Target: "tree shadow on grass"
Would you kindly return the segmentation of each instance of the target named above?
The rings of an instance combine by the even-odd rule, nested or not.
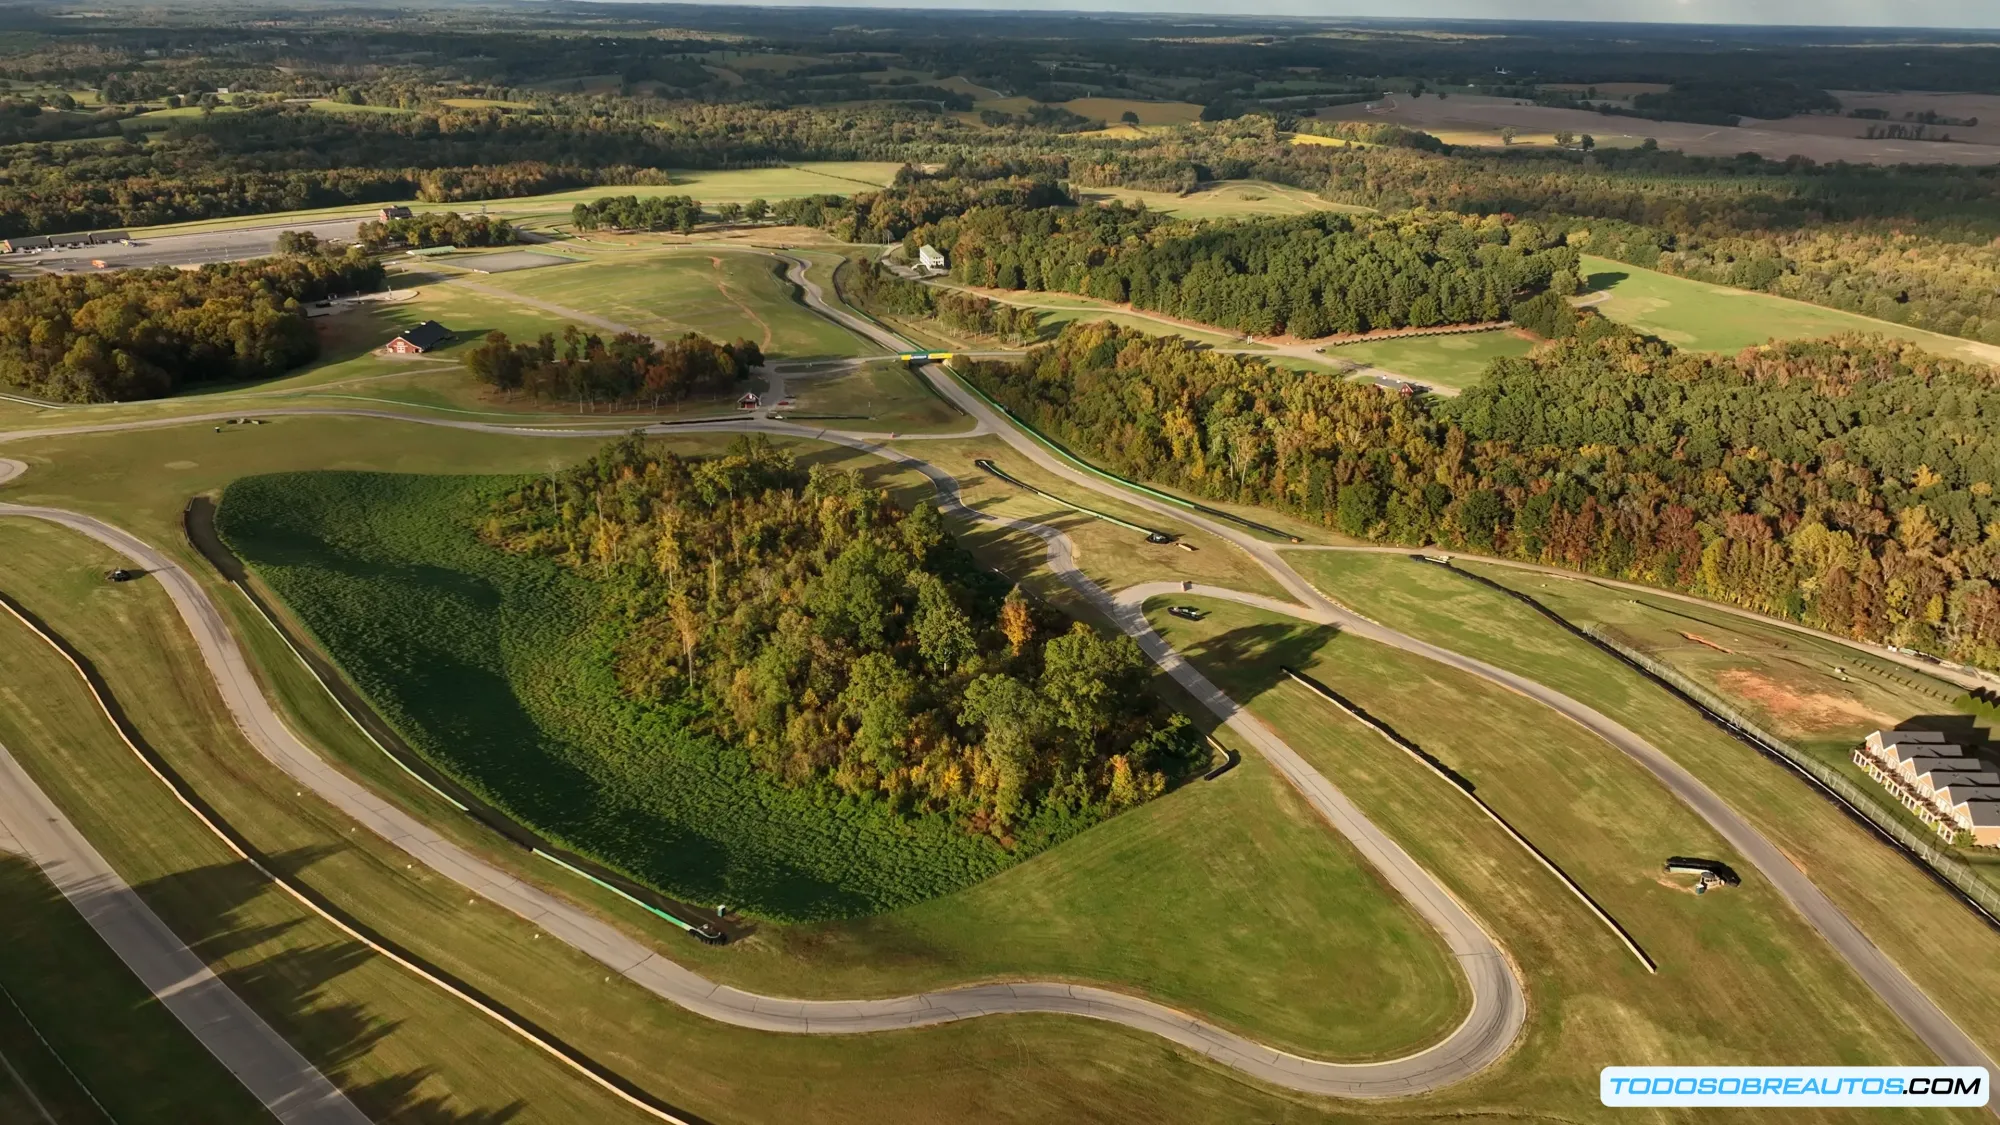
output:
[[[10,1050],[42,1099],[69,1121],[103,1120],[93,1098],[118,1120],[269,1121],[251,1094],[237,1086],[178,1021],[95,936],[80,913],[95,913],[91,890],[74,906],[26,860],[0,854],[0,893],[10,925],[0,928],[8,950],[6,977],[12,1002],[0,1014],[21,1024],[34,1051]],[[376,1048],[403,1030],[403,1022],[374,1014],[365,1004],[328,999],[329,985],[378,956],[363,944],[345,939],[283,943],[308,921],[299,916],[280,922],[252,920],[253,904],[276,893],[266,877],[245,861],[234,861],[179,871],[139,884],[133,890],[203,961],[232,960],[216,968],[216,978],[302,1053],[373,1120],[421,1125],[502,1125],[520,1118],[529,1107],[518,1098],[500,1105],[476,1105],[483,1095],[474,1085],[446,1091],[430,1066],[365,1079],[359,1072]],[[333,849],[297,849],[269,861],[279,870],[301,870]],[[483,1019],[466,1008],[463,1019]]]
[[[380,956],[364,944],[343,937],[271,947],[277,939],[310,922],[303,918],[276,924],[254,922],[245,917],[259,897],[278,894],[267,878],[245,861],[235,861],[176,872],[138,885],[135,889],[189,947],[207,962],[229,957],[236,963],[214,967],[219,981],[258,1012],[374,1120],[444,1125],[496,1125],[517,1119],[528,1107],[518,1099],[499,1106],[466,1107],[483,1096],[475,1087],[439,1092],[436,1069],[427,1066],[366,1080],[359,1072],[377,1048],[404,1030],[403,1021],[378,1015],[365,1004],[330,998],[330,985]],[[275,870],[291,876],[339,849],[300,848],[270,857],[266,862]],[[467,1007],[462,1019],[484,1019]]]
[[[1584,280],[1585,287],[1588,291],[1613,290],[1620,284],[1630,278],[1631,274],[1621,271],[1601,271],[1589,274]]]
[[[1262,623],[1240,627],[1181,647],[1182,654],[1236,702],[1246,707],[1271,689],[1290,680],[1282,670],[1287,667],[1307,667],[1339,633],[1338,627],[1303,623]]]

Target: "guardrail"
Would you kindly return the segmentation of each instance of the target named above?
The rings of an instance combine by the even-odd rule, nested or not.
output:
[[[1527,594],[1442,560],[1418,554],[1411,558],[1437,566],[1513,598],[1632,669],[1694,708],[1703,718],[1789,770],[1917,866],[1994,929],[2000,930],[2000,889],[1980,877],[1969,865],[1936,847],[1884,809],[1874,797],[1823,762],[1764,731],[1710,691],[1678,670],[1596,630],[1579,627]]]
[[[1879,800],[1835,768],[1766,731],[1679,670],[1626,645],[1594,627],[1584,631],[1622,657],[1669,684],[1730,727],[1806,775],[1845,806],[1863,816],[1876,831],[1887,836],[1975,907],[1988,923],[2000,928],[2000,890],[1955,856],[1942,849],[1880,806]]]
[[[1400,733],[1330,687],[1288,666],[1281,666],[1281,671],[1288,677],[1332,704],[1337,708],[1419,762],[1445,781],[1483,813],[1546,870],[1556,877],[1628,950],[1651,973],[1658,973],[1657,965],[1626,928],[1587,892],[1575,879],[1480,796],[1470,780]]]

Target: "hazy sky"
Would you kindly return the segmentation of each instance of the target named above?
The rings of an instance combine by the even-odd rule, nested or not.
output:
[[[1589,0],[1348,0],[1136,0],[766,0],[780,5],[910,7],[981,10],[1068,10],[1240,15],[1307,15],[1329,17],[1397,17],[1419,19],[1513,19],[1815,25],[1826,26],[2000,28],[2000,0]]]

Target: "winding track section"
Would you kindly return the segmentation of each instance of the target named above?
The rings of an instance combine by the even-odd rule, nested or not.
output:
[[[221,612],[195,578],[148,544],[96,518],[55,508],[0,504],[0,514],[42,519],[82,533],[131,559],[161,583],[187,625],[233,717],[259,753],[347,814],[438,872],[524,918],[665,999],[719,1022],[777,1032],[839,1035],[918,1027],[995,1014],[1065,1014],[1102,1019],[1161,1036],[1203,1056],[1275,1085],[1316,1094],[1360,1098],[1408,1095],[1435,1089],[1478,1073],[1508,1052],[1526,1018],[1520,980],[1496,943],[1449,893],[1303,759],[1166,647],[1137,612],[1125,609],[1075,567],[1073,545],[1059,530],[1021,520],[996,521],[1043,538],[1053,570],[1132,632],[1151,656],[1273,762],[1439,933],[1466,973],[1473,1004],[1464,1021],[1440,1042],[1403,1058],[1356,1064],[1325,1062],[1277,1050],[1149,1000],[1105,989],[1054,982],[997,983],[877,1000],[809,1001],[763,996],[716,984],[664,957],[597,917],[480,859],[324,761],[288,729],[262,694]],[[868,438],[762,421],[741,421],[729,429],[819,438],[917,469],[934,483],[944,509],[982,520],[995,519],[965,507],[950,474]],[[521,430],[458,422],[462,426],[544,436],[600,436],[604,431]],[[0,483],[24,471],[20,463],[0,461]]]
[[[258,751],[365,825],[453,880],[532,921],[664,998],[717,1021],[766,1030],[818,1034],[863,1032],[923,1026],[998,1013],[1061,1013],[1103,1019],[1153,1033],[1267,1082],[1307,1092],[1353,1098],[1421,1093],[1468,1077],[1505,1055],[1526,1019],[1519,976],[1489,934],[1428,874],[1293,750],[1245,712],[1160,639],[1142,615],[1145,598],[1181,589],[1178,583],[1148,583],[1110,595],[1075,567],[1073,545],[1056,529],[1006,518],[997,521],[1044,539],[1053,571],[1106,614],[1172,676],[1269,759],[1441,934],[1467,974],[1475,1002],[1465,1021],[1441,1042],[1405,1058],[1365,1064],[1328,1063],[1275,1050],[1150,1001],[1098,988],[1047,982],[992,984],[882,1000],[804,1001],[761,996],[714,984],[655,953],[598,919],[472,856],[326,763],[285,728],[261,693],[220,613],[197,582],[150,546],[90,516],[54,509],[0,504],[0,514],[33,516],[79,530],[153,570],[187,622],[231,711]],[[1227,539],[1261,564],[1298,603],[1219,589],[1201,591],[1340,628],[1448,665],[1535,699],[1585,727],[1642,764],[1743,854],[1826,939],[1911,1030],[1949,1064],[1994,1066],[1984,1053],[1800,871],[1710,789],[1641,737],[1603,714],[1541,684],[1382,626],[1328,600],[1290,568],[1271,545],[1216,521],[1104,483],[1057,458],[936,367],[923,373],[976,420],[975,430],[943,437],[993,433],[1046,472]],[[945,508],[978,520],[995,519],[964,507],[951,476],[868,435],[821,430],[759,418],[701,427],[812,438],[854,448],[921,471],[935,484]],[[359,415],[504,434],[557,437],[602,436],[625,428],[522,427],[339,408],[289,408],[259,413]],[[827,302],[800,259],[786,257],[788,275],[818,312],[893,351],[910,346],[878,325]],[[198,419],[176,418],[0,434],[0,440],[178,424]],[[23,471],[19,463],[0,462],[0,483]],[[690,427],[659,427],[653,433],[680,432]]]

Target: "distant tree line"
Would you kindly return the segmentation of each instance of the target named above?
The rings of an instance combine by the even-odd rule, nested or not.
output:
[[[934,319],[946,329],[961,334],[992,337],[1012,344],[1038,340],[1041,333],[1039,313],[1035,309],[1008,305],[983,296],[927,285],[899,277],[872,258],[854,257],[837,275],[842,297],[873,314],[919,319]]]
[[[318,357],[319,343],[301,305],[330,295],[379,289],[383,269],[355,248],[343,255],[311,254],[206,266],[192,272],[168,268],[73,275],[38,275],[0,283],[0,384],[37,397],[64,402],[126,401],[159,397],[191,384],[269,378]]]
[[[1415,545],[1434,543],[1673,587],[1867,640],[1913,646],[1994,668],[2000,660],[2000,376],[1988,367],[1942,359],[1899,342],[1866,336],[1781,344],[1728,357],[1684,352],[1591,317],[1573,336],[1522,359],[1497,360],[1484,380],[1456,399],[1406,401],[1366,384],[1330,380],[1103,324],[1074,326],[1020,363],[977,363],[972,379],[1019,416],[1111,469],[1215,499],[1271,506],[1358,537]]]
[[[692,332],[662,344],[642,335],[622,332],[608,341],[570,325],[560,338],[546,332],[533,342],[512,342],[504,332],[493,331],[465,355],[464,365],[477,381],[502,391],[523,391],[535,397],[609,404],[678,402],[698,394],[721,393],[748,376],[750,369],[764,361],[756,343],[741,339],[727,346]]]
[[[716,457],[689,462],[624,439],[577,468],[529,483],[492,503],[481,536],[499,549],[549,557],[615,590],[623,605],[614,674],[629,697],[655,706],[698,703],[702,721],[743,749],[752,765],[790,786],[817,785],[848,798],[888,801],[907,816],[942,816],[1008,846],[1038,848],[1157,795],[1198,756],[1195,728],[1151,694],[1146,658],[1128,637],[1104,635],[1006,589],[951,538],[932,504],[902,508],[853,473],[816,466],[808,473],[759,435]]]
[[[357,240],[371,251],[391,246],[418,248],[443,246],[472,247],[507,245],[514,243],[517,236],[514,227],[506,219],[484,215],[462,216],[455,211],[418,213],[406,218],[363,222],[358,229]]]
[[[1577,289],[1577,253],[1538,226],[1423,212],[1359,217],[1325,213],[1269,220],[1198,223],[1116,203],[1103,206],[978,206],[913,231],[905,238],[906,249],[925,243],[947,250],[953,279],[982,287],[1070,292],[1257,335],[1286,333],[1307,338],[1377,329],[1503,320],[1514,306],[1550,289],[1566,296]]]
[[[574,205],[571,212],[571,223],[578,231],[612,230],[690,232],[703,220],[704,212],[700,202],[686,195],[640,197],[635,195],[601,198],[593,203],[581,202]]]

